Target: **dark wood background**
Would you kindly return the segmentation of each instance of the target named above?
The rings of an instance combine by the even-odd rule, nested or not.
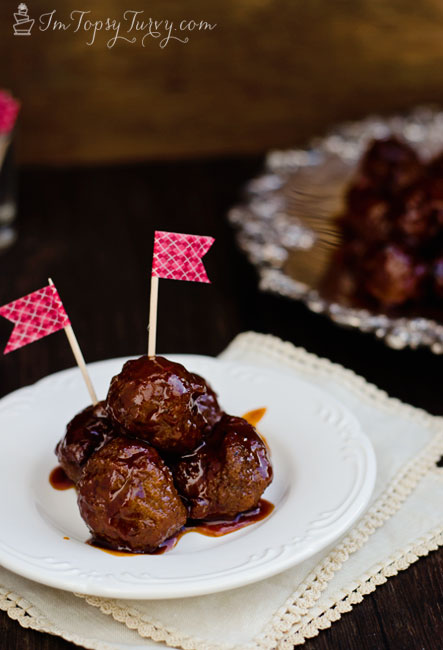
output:
[[[440,0],[211,0],[156,0],[128,5],[127,0],[100,0],[51,2],[35,0],[29,3],[29,16],[37,20],[30,37],[15,37],[12,30],[13,15],[19,0],[2,0],[0,7],[0,86],[8,87],[22,100],[20,156],[25,163],[78,163],[262,152],[271,147],[285,147],[302,142],[338,121],[362,117],[371,112],[398,112],[424,102],[443,103],[443,5]],[[38,18],[42,13],[57,9],[56,18],[67,23],[72,9],[90,10],[92,19],[119,18],[127,7],[145,11],[144,18],[178,20],[190,18],[218,24],[214,31],[192,32],[188,44],[171,42],[162,50],[153,38],[144,47],[121,42],[108,50],[104,33],[98,33],[95,45],[85,45],[90,35],[69,30],[39,32]]]
[[[258,292],[255,273],[236,248],[233,234],[225,219],[226,210],[239,198],[241,185],[261,168],[261,158],[226,158],[221,160],[57,170],[44,168],[23,170],[20,177],[19,239],[15,246],[0,256],[0,305],[43,286],[51,274],[62,297],[87,361],[145,353],[152,237],[154,228],[212,235],[217,241],[205,259],[212,285],[181,282],[161,282],[159,310],[158,349],[165,352],[184,352],[216,355],[242,330],[269,332],[352,369],[400,399],[442,415],[442,359],[424,350],[395,352],[368,335],[339,328],[325,318],[308,312],[301,304]],[[443,551],[429,555],[378,589],[330,629],[305,645],[306,650],[344,649],[351,650],[441,650],[443,634]],[[0,359],[0,388],[2,395],[47,375],[74,364],[64,333],[60,332]],[[57,638],[22,629],[3,612],[0,616],[0,647],[9,650],[66,650],[74,646]],[[0,343],[3,348],[12,326],[1,318]]]

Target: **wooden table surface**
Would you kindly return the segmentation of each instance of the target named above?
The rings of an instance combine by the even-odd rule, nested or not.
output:
[[[49,274],[54,280],[68,312],[87,361],[146,352],[149,273],[154,229],[213,235],[217,241],[205,259],[212,285],[170,281],[161,284],[158,329],[159,351],[218,355],[237,333],[247,330],[269,332],[352,369],[394,396],[439,415],[443,414],[442,385],[443,359],[423,350],[394,352],[369,335],[342,329],[296,303],[258,292],[255,273],[234,245],[234,236],[225,219],[226,210],[239,198],[242,184],[259,170],[263,161],[255,158],[67,170],[28,169],[21,172],[17,245],[0,256],[0,305],[43,286]],[[443,635],[443,551],[434,552],[387,582],[332,627],[304,645],[307,650],[342,648],[349,650],[441,650]],[[61,332],[0,359],[0,390],[3,395],[74,363],[64,336]],[[75,646],[58,638],[23,629],[4,613],[0,613],[0,648],[7,650],[66,650]],[[11,328],[7,321],[0,320],[0,343],[3,348]]]

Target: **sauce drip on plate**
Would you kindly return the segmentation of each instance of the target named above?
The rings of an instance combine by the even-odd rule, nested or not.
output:
[[[251,425],[255,427],[261,420],[264,416],[267,410],[265,406],[262,408],[254,409],[244,414],[242,417],[244,419]]]
[[[52,470],[49,477],[49,481],[52,487],[57,490],[66,490],[74,487],[74,482],[70,479],[68,477],[65,472],[61,466],[58,466]]]
[[[166,540],[152,553],[142,553],[148,555],[159,555],[173,549],[177,543],[185,534],[193,532],[212,537],[220,537],[248,526],[263,520],[273,511],[274,505],[265,499],[260,499],[259,503],[257,507],[247,512],[238,514],[236,517],[210,521],[196,521],[188,520],[187,524],[175,535]],[[105,552],[115,556],[133,557],[140,554],[117,550],[108,549],[92,538],[86,542],[88,544]]]
[[[249,411],[243,415],[241,417],[248,422],[251,426],[256,427],[261,420],[264,416],[268,408],[265,407],[260,408]],[[257,432],[264,443],[268,451],[270,451],[269,445],[265,437],[258,431]]]

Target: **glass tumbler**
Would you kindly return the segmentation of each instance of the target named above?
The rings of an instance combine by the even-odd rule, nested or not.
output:
[[[16,235],[13,225],[16,215],[16,173],[14,157],[14,142],[15,124],[19,108],[19,102],[8,92],[4,90],[0,90],[0,250],[6,248],[14,242]]]
[[[0,250],[7,248],[15,241],[16,235],[16,231],[14,225],[17,210],[16,205],[16,170],[14,156],[14,144],[10,133],[7,139],[5,135],[0,135]],[[6,139],[6,143],[1,141]]]

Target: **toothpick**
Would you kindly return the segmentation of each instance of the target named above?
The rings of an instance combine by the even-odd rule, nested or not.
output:
[[[156,351],[156,340],[157,318],[158,294],[159,278],[152,276],[151,279],[150,306],[148,332],[148,357],[155,357]]]
[[[84,358],[75,335],[71,325],[67,325],[64,329],[76,361],[87,387],[93,405],[95,406],[98,402],[96,394],[85,363]],[[50,285],[54,284],[50,277],[48,281]]]
[[[4,136],[6,135],[2,135],[1,137],[0,135],[0,168],[1,168],[5,159],[8,149],[9,146],[11,142],[11,138],[10,135]]]

